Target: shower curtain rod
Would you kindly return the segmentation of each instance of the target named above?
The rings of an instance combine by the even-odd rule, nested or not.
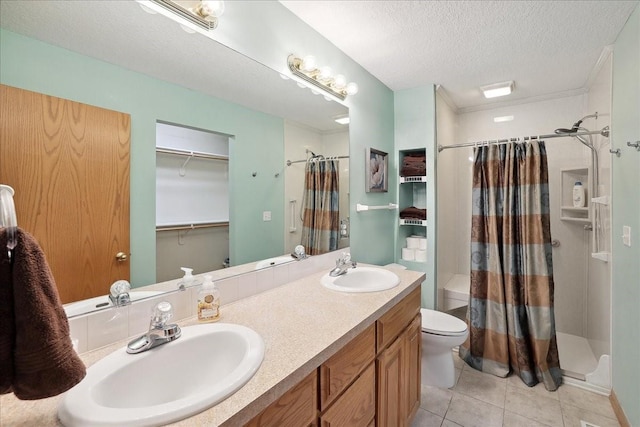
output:
[[[347,159],[350,157],[348,156],[323,156],[325,158],[317,158],[314,160],[319,161],[326,161],[338,159]],[[307,162],[309,159],[305,159],[303,160],[299,160],[293,161],[287,160],[286,165],[289,166],[292,164],[297,163]]]
[[[523,142],[533,140],[539,140],[563,137],[568,137],[592,135],[598,134],[609,138],[609,127],[607,126],[598,131],[578,132],[557,134],[553,134],[530,136],[526,136],[522,138],[514,138],[493,140],[481,141],[448,145],[438,145],[438,153],[446,149],[455,148],[480,146],[487,145],[500,145],[512,143]]]

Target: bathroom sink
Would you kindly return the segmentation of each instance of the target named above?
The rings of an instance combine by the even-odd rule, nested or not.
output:
[[[293,257],[289,255],[285,255],[285,256],[276,257],[263,260],[256,263],[255,270],[257,270],[272,266],[279,265],[288,262],[292,261],[295,259]]]
[[[181,338],[139,354],[127,354],[125,347],[112,353],[88,368],[86,378],[66,393],[58,409],[58,416],[64,426],[155,426],[167,424],[196,414],[227,398],[249,381],[259,368],[264,356],[264,344],[262,339],[255,331],[240,325],[218,323],[183,327]]]
[[[105,294],[101,296],[95,297],[88,299],[67,304],[63,306],[65,312],[68,317],[89,313],[95,310],[115,306]],[[142,299],[162,294],[164,292],[158,291],[132,291],[128,293],[132,302]]]
[[[365,267],[357,267],[348,269],[345,274],[336,277],[332,277],[327,273],[321,279],[321,283],[327,288],[343,292],[375,292],[390,289],[396,286],[400,283],[400,279],[395,273],[381,268]]]

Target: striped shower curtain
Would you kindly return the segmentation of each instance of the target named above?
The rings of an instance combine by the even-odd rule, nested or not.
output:
[[[552,269],[547,156],[544,141],[479,147],[474,150],[472,205],[471,258],[471,286],[467,320],[469,324],[469,337],[459,350],[460,356],[473,368],[505,378],[512,369],[529,387],[542,381],[547,390],[556,390],[561,383],[561,378],[555,332],[554,305],[554,285]]]
[[[339,225],[339,176],[337,160],[320,160],[312,159],[307,162],[305,172],[305,185],[303,198],[302,231],[302,239],[301,244],[305,247],[307,254],[314,255],[324,253],[338,249]]]

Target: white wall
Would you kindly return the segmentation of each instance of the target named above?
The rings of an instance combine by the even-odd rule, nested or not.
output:
[[[586,336],[597,359],[604,354],[611,354],[611,262],[606,263],[589,257],[587,299]],[[597,120],[588,121],[587,128],[595,130],[611,125],[612,71],[612,56],[610,52],[589,88],[587,112],[598,112]],[[598,191],[599,196],[607,195],[611,197],[611,169],[612,155],[608,152],[611,146],[610,139],[597,134],[594,138],[594,144],[598,149],[600,187]],[[610,206],[600,206],[600,211],[602,231],[601,236],[601,250],[611,252],[611,223]]]
[[[445,150],[437,156],[437,200],[438,218],[437,251],[437,264],[438,308],[442,311],[444,302],[441,290],[457,271],[457,258],[455,242],[459,241],[458,227],[455,214],[459,199],[458,192],[456,155],[454,150]],[[454,111],[444,100],[440,93],[436,91],[436,132],[438,145],[451,145],[457,143],[457,118]]]

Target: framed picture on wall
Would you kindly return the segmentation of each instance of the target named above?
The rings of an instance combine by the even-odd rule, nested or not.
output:
[[[366,192],[388,192],[388,153],[376,149],[370,148],[366,148],[366,162],[365,166]]]

